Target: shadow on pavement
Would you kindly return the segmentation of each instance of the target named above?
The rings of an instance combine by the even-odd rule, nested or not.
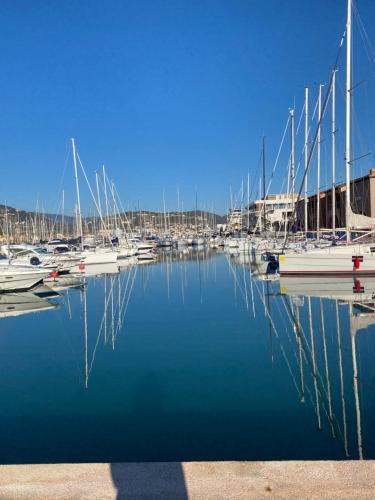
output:
[[[182,467],[181,463],[177,462],[154,463],[150,462],[146,463],[111,463],[111,469],[112,479],[117,492],[117,500],[128,500],[136,498],[140,499],[187,500],[188,496]]]

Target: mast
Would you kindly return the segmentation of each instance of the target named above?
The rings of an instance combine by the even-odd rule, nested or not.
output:
[[[112,198],[113,214],[114,225],[115,235],[117,234],[117,218],[116,207],[115,198],[114,187],[114,183],[112,179],[111,182],[111,194]]]
[[[195,230],[196,234],[198,234],[197,223],[197,211],[198,201],[197,194],[197,190],[196,188],[195,195]],[[232,196],[232,191],[231,193],[231,198]]]
[[[345,210],[346,226],[347,243],[350,241],[350,235],[349,220],[351,211],[350,198],[350,149],[351,123],[351,60],[352,26],[352,4],[351,0],[348,0],[347,9],[347,18],[346,35],[347,43],[346,47],[347,51],[346,70],[346,122],[345,145],[346,184]]]
[[[77,163],[76,154],[75,139],[71,137],[71,141],[73,154],[74,169],[76,186],[77,204],[77,229],[79,233],[81,240],[81,250],[83,250],[83,235],[82,222],[81,209],[80,198],[79,183],[78,178]]]
[[[61,227],[61,231],[63,239],[64,237],[64,212],[65,206],[64,208],[65,202],[65,194],[63,189],[62,191],[62,212]]]
[[[180,199],[179,186],[177,186],[177,216],[175,219],[175,223],[178,234],[179,237],[180,235],[180,229],[179,225],[180,215]]]
[[[323,85],[321,84],[319,85],[318,104],[318,124],[317,147],[317,210],[316,233],[316,237],[318,241],[320,237],[320,180],[321,158],[321,105],[322,89]]]
[[[106,214],[106,225],[105,230],[106,228],[109,233],[109,216],[108,203],[107,184],[106,173],[105,169],[105,165],[103,163],[102,168],[103,175],[104,193],[105,200]]]
[[[307,86],[305,89],[305,137],[304,160],[305,171],[304,192],[304,206],[305,228],[305,235],[308,230],[308,199],[307,195],[308,187],[308,178],[307,174],[308,162],[308,144],[309,132],[308,123],[309,101],[309,89]]]
[[[249,207],[250,201],[250,176],[248,171],[247,180],[247,227],[249,231],[250,219]]]
[[[335,136],[336,132],[335,117],[336,112],[335,109],[336,91],[335,87],[336,81],[336,71],[338,70],[333,70],[332,81],[332,142],[332,232],[334,237],[336,233],[336,198],[335,194],[336,190],[335,187],[336,187],[335,164],[336,149],[335,144]]]
[[[97,171],[95,171],[96,187],[97,201],[100,214],[101,212],[101,203],[99,187],[99,176]]]
[[[265,183],[265,136],[263,136],[263,142],[262,140],[263,146],[262,160],[263,166],[263,218],[264,222],[263,223],[264,230],[266,233],[266,202]]]
[[[290,160],[291,168],[291,172],[292,194],[292,212],[294,215],[295,207],[295,160],[294,155],[295,157],[294,151],[295,147],[294,146],[294,109],[291,109],[290,112],[291,134],[291,155]]]
[[[168,236],[167,235],[167,225],[166,208],[165,196],[165,192],[163,189],[163,207],[164,225],[164,237]]]

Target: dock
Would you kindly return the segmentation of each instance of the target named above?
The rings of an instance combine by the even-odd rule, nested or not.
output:
[[[375,495],[375,461],[283,461],[277,462],[224,461],[220,462],[184,462],[61,464],[0,465],[0,499],[102,499],[153,499],[174,500],[187,499],[191,500],[266,499],[373,499]]]

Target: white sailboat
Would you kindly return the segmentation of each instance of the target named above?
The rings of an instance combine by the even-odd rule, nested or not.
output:
[[[346,181],[345,206],[347,244],[314,249],[297,252],[288,252],[279,256],[279,271],[281,276],[298,276],[302,275],[323,276],[332,276],[341,275],[360,276],[375,275],[375,244],[350,244],[350,230],[355,229],[367,229],[375,227],[375,219],[361,215],[352,212],[350,197],[350,170],[352,161],[350,156],[351,148],[351,104],[352,82],[351,76],[352,68],[351,48],[352,38],[352,0],[348,0],[347,15],[346,38],[346,131],[345,149]],[[335,69],[331,80],[334,82]]]
[[[76,147],[74,138],[71,138],[75,179],[76,186],[77,206],[77,221],[81,242],[81,262],[85,265],[115,263],[117,260],[118,253],[111,248],[102,248],[98,247],[93,250],[86,250],[83,246],[83,234],[82,219],[80,197],[80,193],[78,176]]]

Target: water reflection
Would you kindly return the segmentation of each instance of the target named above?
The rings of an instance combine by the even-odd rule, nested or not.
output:
[[[15,317],[31,313],[32,313],[54,309],[58,306],[32,292],[24,292],[22,293],[12,293],[0,295],[0,318]]]
[[[229,261],[236,285],[240,290],[249,311],[248,276],[251,284],[252,314],[256,317],[254,304],[259,299],[264,308],[264,313],[268,320],[269,331],[279,343],[279,347],[302,404],[310,404],[316,416],[317,429],[321,431],[325,423],[329,426],[332,438],[342,442],[344,457],[364,459],[361,407],[365,406],[360,400],[366,390],[359,385],[364,383],[364,379],[359,377],[359,362],[360,356],[357,351],[357,335],[360,330],[367,330],[375,324],[375,278],[357,278],[334,277],[280,278],[280,293],[276,288],[270,289],[269,281],[278,281],[279,277],[270,271],[269,262],[256,261],[252,255],[233,253],[231,258],[241,269],[248,268],[248,274],[244,275],[243,284],[240,279],[241,272],[233,273],[233,267]],[[351,447],[349,436],[353,429],[348,429],[349,425],[355,426],[356,442]],[[333,397],[332,392],[338,388],[338,399]],[[352,424],[352,415],[348,416],[354,410],[355,416]],[[351,359],[344,360],[349,352]],[[332,372],[336,372],[337,378],[332,377]],[[284,325],[286,335],[281,331]],[[327,314],[330,318],[327,325]]]
[[[329,418],[333,437],[335,437],[335,423],[342,437],[346,456],[350,456],[348,444],[347,399],[351,399],[349,404],[353,404],[352,398],[354,397],[358,458],[363,459],[363,448],[361,408],[358,373],[357,335],[360,330],[366,330],[375,324],[375,280],[371,278],[337,278],[322,278],[301,279],[280,279],[280,285],[281,293],[292,298],[306,297],[308,308],[308,317],[310,337],[310,345],[306,344],[310,351],[314,382],[316,411],[318,420],[318,429],[321,425],[321,420],[319,404],[320,397]],[[339,420],[335,421],[332,407],[331,386],[326,340],[325,313],[326,307],[323,299],[329,300],[329,305],[334,307],[334,328],[338,355],[341,407],[341,428]],[[350,340],[351,366],[347,368],[346,373],[347,378],[351,378],[352,392],[349,396],[344,386],[343,348],[342,342],[342,321],[348,327]],[[318,372],[315,356],[314,331],[321,329],[325,377]],[[319,314],[318,325],[313,326],[312,303],[313,298],[318,298],[317,307]],[[347,310],[340,321],[339,306],[344,306]],[[303,333],[301,322],[295,319],[297,328]],[[300,306],[296,305],[294,310],[298,311]],[[351,367],[352,374],[348,373]]]
[[[53,350],[53,342],[39,362],[45,362],[46,378],[51,371],[47,361],[51,356],[59,359],[65,370],[50,376],[71,403],[71,426],[77,425],[75,439],[86,444],[74,451],[68,445],[65,457],[57,448],[48,459],[147,460],[224,459],[371,458],[375,456],[373,432],[375,372],[372,361],[375,314],[375,279],[323,278],[277,278],[272,261],[243,253],[203,248],[170,249],[159,252],[157,261],[140,265],[131,260],[122,268],[112,265],[92,266],[76,276],[65,276],[47,284],[54,296],[49,295],[45,287],[29,293],[0,295],[0,318],[4,318],[4,336],[10,338],[20,321],[10,317],[41,311],[40,325],[28,322],[37,346],[47,343],[48,328],[53,324],[68,346]],[[101,432],[101,417],[108,420],[102,444],[94,449],[86,440],[86,429],[74,423],[75,414],[91,414],[91,432]],[[3,387],[3,400],[19,409],[23,400]],[[3,442],[5,461],[18,452],[23,460],[28,460],[16,446],[12,452]],[[43,409],[43,395],[31,392],[27,396]],[[50,442],[58,442],[57,428],[51,423]],[[18,335],[17,350],[30,349]],[[59,409],[59,397],[49,396],[51,405]],[[27,439],[32,451],[32,436],[23,435],[21,441]],[[24,380],[15,378],[22,394]],[[149,441],[139,443],[140,436],[146,434]],[[15,352],[10,350],[2,355],[12,358]],[[109,434],[111,426],[117,430],[116,436]],[[30,365],[30,378],[37,365]]]

